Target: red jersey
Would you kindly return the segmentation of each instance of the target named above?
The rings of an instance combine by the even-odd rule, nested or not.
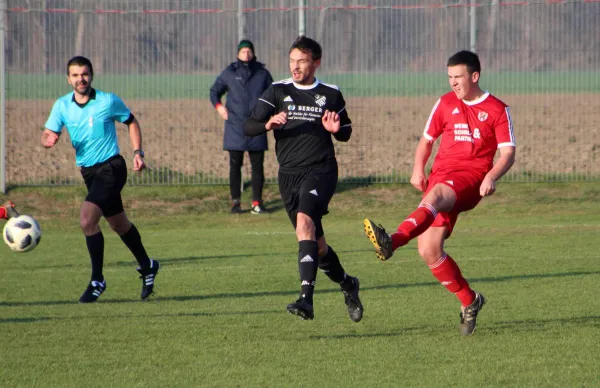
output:
[[[441,97],[435,104],[425,127],[424,136],[428,141],[433,141],[442,135],[441,143],[431,171],[470,171],[484,175],[492,169],[494,156],[498,148],[516,145],[513,130],[513,126],[509,107],[503,102],[487,92],[476,101],[469,101],[459,100],[453,92],[449,92]]]

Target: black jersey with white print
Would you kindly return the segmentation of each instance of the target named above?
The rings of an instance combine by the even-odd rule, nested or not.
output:
[[[327,110],[337,112],[340,117],[340,131],[333,135],[338,141],[347,142],[352,134],[351,121],[346,110],[346,103],[338,87],[316,80],[312,85],[302,85],[294,83],[291,78],[275,82],[263,93],[245,126],[245,136],[256,136],[266,131],[265,125],[272,116],[282,112],[287,112],[287,122],[282,128],[273,130],[275,141],[276,154],[281,170],[290,171],[328,162],[336,162],[332,134],[325,129],[322,123],[323,114]]]

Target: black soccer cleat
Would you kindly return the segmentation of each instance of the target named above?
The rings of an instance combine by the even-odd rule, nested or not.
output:
[[[105,291],[106,287],[106,282],[104,281],[101,282],[92,280],[84,292],[81,296],[79,300],[80,303],[89,303],[96,302],[100,295]]]
[[[372,243],[375,249],[377,257],[382,261],[388,260],[393,255],[392,242],[391,237],[387,234],[385,230],[381,225],[377,226],[374,222],[368,219],[364,219],[364,229],[367,236]]]
[[[483,295],[479,293],[475,292],[476,296],[474,301],[468,306],[463,309],[460,314],[460,323],[459,327],[461,335],[466,336],[472,335],[475,330],[476,326],[476,319],[478,314],[483,307],[486,301]]]
[[[303,320],[312,320],[314,317],[314,310],[312,305],[307,302],[304,298],[300,298],[293,303],[292,303],[287,306],[287,311],[291,314],[299,316]]]
[[[0,206],[6,209],[6,219],[14,218],[19,216],[19,214],[15,207],[14,203],[10,202],[12,201],[8,201],[1,205]]]
[[[143,270],[137,267],[137,270],[140,274],[142,281],[141,299],[146,300],[153,292],[154,282],[159,270],[160,266],[159,262],[151,259],[151,265],[149,269]]]
[[[353,280],[353,287],[348,289],[341,289],[344,295],[345,303],[348,309],[348,313],[350,318],[353,322],[358,322],[362,319],[364,311],[362,304],[359,298],[359,288],[360,286],[358,278],[354,277]]]

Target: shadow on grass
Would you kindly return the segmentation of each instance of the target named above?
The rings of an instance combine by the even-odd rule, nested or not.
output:
[[[587,326],[600,327],[600,316],[595,315],[593,316],[586,316],[550,319],[539,319],[523,320],[500,322],[488,322],[477,326],[477,332],[478,336],[489,334],[501,334],[505,332],[511,334],[517,331],[529,332],[538,330],[543,331],[547,331],[549,326],[562,326],[566,325]],[[328,335],[314,335],[307,338],[315,340],[332,339],[373,338],[405,336],[408,332],[421,333],[444,332],[448,331],[448,325],[441,325],[437,326],[429,325],[428,326],[408,327],[389,332],[375,333],[352,333]]]
[[[6,317],[4,318],[0,318],[0,324],[13,323],[32,323],[44,321],[48,321],[58,319],[64,319],[64,318],[42,317]]]
[[[103,304],[108,303],[148,303],[172,301],[182,302],[199,300],[249,298],[272,296],[284,296],[288,295],[293,296],[297,295],[298,290],[289,290],[285,291],[269,291],[247,292],[219,293],[215,294],[170,296],[162,297],[158,296],[149,301],[143,302],[138,299],[101,299],[99,303]],[[600,275],[600,271],[574,271],[570,272],[543,274],[533,274],[513,275],[494,277],[470,278],[469,281],[473,283],[491,283],[518,280],[522,280],[571,277],[579,276]],[[398,284],[389,284],[366,287],[361,287],[361,291],[395,289],[401,289],[419,287],[439,287],[439,283],[434,281],[429,282],[422,282]],[[0,302],[0,307],[39,306],[65,305],[78,304],[77,298],[71,300],[38,301],[22,302]],[[327,289],[316,291],[319,293],[338,293],[339,289]]]
[[[270,253],[252,254],[217,255],[198,256],[194,256],[174,258],[169,258],[157,259],[162,264],[177,263],[177,264],[196,261],[214,259],[231,259],[240,258],[263,257],[289,257],[291,261],[297,256],[297,252],[292,250],[288,251],[282,251]],[[335,250],[339,254],[365,252],[374,253],[373,249],[365,249],[361,250],[353,250],[351,251]],[[134,264],[134,262],[117,262],[115,265],[121,266],[126,265],[128,266]]]
[[[273,200],[264,201],[263,204],[266,209],[266,213],[275,213],[285,208],[281,199],[271,199]],[[250,204],[247,205],[242,203],[242,214],[249,214],[251,213]]]
[[[542,319],[520,320],[495,322],[487,326],[486,331],[508,332],[542,330],[547,330],[547,326],[556,324],[567,325],[589,326],[593,326],[600,329],[600,316],[596,315],[591,316],[586,316],[550,319]]]
[[[281,199],[276,199],[274,200],[266,201],[263,203],[267,211],[267,213],[274,213],[280,210],[285,210],[284,205]]]
[[[356,181],[344,179],[340,179],[337,184],[335,193],[338,194],[345,192],[350,191],[361,188],[370,187],[375,182],[368,178]],[[335,194],[331,201],[335,203]]]
[[[145,319],[152,318],[175,317],[206,317],[229,316],[234,316],[238,315],[242,316],[255,315],[278,314],[282,312],[281,310],[266,310],[262,311],[250,311],[228,312],[204,312],[184,313],[162,314],[142,314],[138,315],[126,314],[121,314],[109,315],[103,314],[100,316],[91,315],[83,316],[59,317],[30,317],[26,318],[20,317],[12,317],[0,318],[0,324],[19,323],[31,323],[47,321],[54,321],[61,320],[65,321],[72,320],[83,320],[92,319],[94,320],[107,318],[112,319],[121,319],[140,318]]]
[[[242,259],[256,257],[289,257],[291,261],[298,254],[292,250],[288,251],[282,251],[269,253],[251,254],[212,255],[202,256],[192,256],[172,258],[154,258],[157,260],[163,265],[172,263],[177,264],[206,260],[219,259]],[[40,266],[36,266],[35,270],[43,269],[64,268],[75,268],[79,267],[84,268],[89,268],[89,259],[86,258],[77,264],[67,264]],[[105,263],[103,268],[120,267],[136,267],[138,263],[133,260],[127,261],[121,261]],[[373,249],[364,249],[360,250],[336,250],[337,254],[354,253],[374,253]],[[404,248],[407,249],[417,249],[415,248]]]
[[[417,333],[430,332],[437,331],[434,326],[420,326],[416,327],[407,327],[397,330],[389,332],[375,333],[348,333],[344,334],[324,335],[312,335],[307,338],[313,340],[334,339],[338,339],[343,340],[343,339],[364,338],[380,338],[391,337],[404,336],[408,333],[412,332]],[[446,330],[448,328],[439,326],[439,331]]]

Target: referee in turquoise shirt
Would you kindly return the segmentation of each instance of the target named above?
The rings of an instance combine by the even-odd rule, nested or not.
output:
[[[128,220],[123,207],[121,192],[126,182],[127,176],[126,162],[120,154],[116,132],[115,121],[127,125],[134,150],[133,171],[140,171],[145,168],[140,125],[129,109],[117,95],[92,88],[93,68],[90,60],[80,55],[69,60],[67,64],[67,82],[73,87],[73,92],[59,98],[54,104],[41,138],[42,145],[47,148],[53,147],[58,142],[63,126],[67,129],[73,146],[76,152],[76,163],[79,167],[88,190],[88,193],[80,209],[80,224],[86,239],[87,247],[91,258],[92,272],[90,283],[80,298],[81,303],[95,302],[106,289],[106,282],[103,275],[104,238],[99,226],[100,217],[104,216],[110,226],[119,236],[135,257],[139,265],[138,271],[141,275],[142,281],[141,300],[147,299],[153,292],[154,281],[160,267],[159,262],[148,257],[137,228]]]

